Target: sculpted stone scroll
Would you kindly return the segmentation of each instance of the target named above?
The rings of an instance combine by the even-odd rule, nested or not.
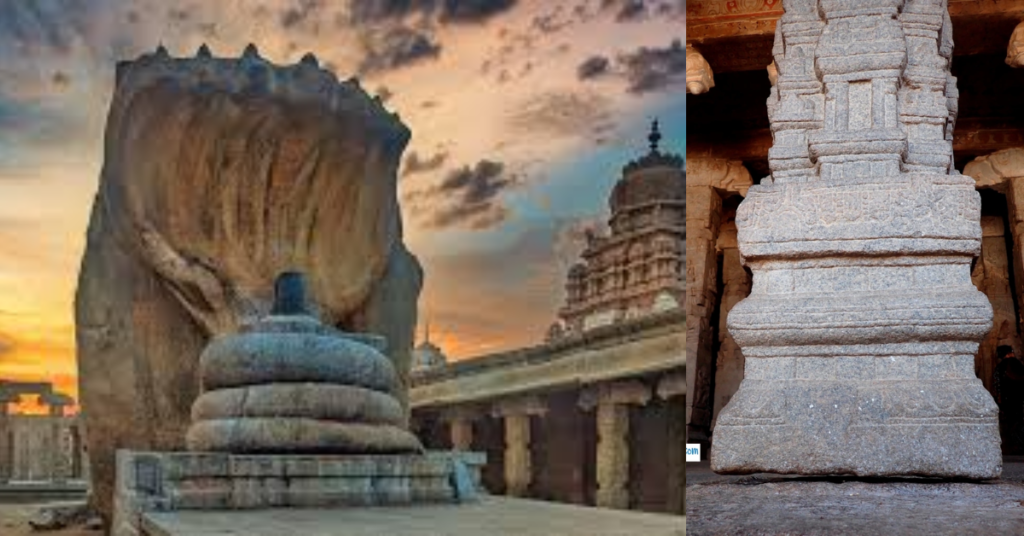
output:
[[[309,54],[296,65],[280,66],[266,61],[251,44],[239,58],[215,58],[205,46],[192,58],[172,58],[164,48],[120,65],[106,127],[104,163],[92,214],[76,298],[78,360],[95,495],[100,508],[109,514],[115,449],[184,450],[191,405],[199,393],[199,354],[210,340],[270,313],[274,278],[283,271],[300,271],[307,275],[312,311],[329,326],[381,335],[388,341],[387,355],[398,374],[394,395],[403,402],[421,275],[420,265],[404,246],[396,190],[396,171],[410,134],[407,127],[362,90],[356,80],[339,81]],[[405,421],[392,407],[386,418]]]
[[[913,475],[984,479],[998,477],[1002,469],[996,405],[974,373],[974,355],[992,325],[992,306],[971,282],[971,262],[981,251],[980,198],[970,177],[961,176],[952,166],[952,131],[957,113],[957,83],[950,73],[953,42],[946,0],[784,0],[785,14],[778,24],[773,52],[779,75],[767,103],[775,143],[768,154],[772,174],[750,189],[736,216],[740,256],[753,273],[752,293],[728,313],[728,330],[746,357],[743,382],[717,419],[711,455],[712,468],[719,473],[779,472],[800,474]],[[971,448],[953,453],[953,439]]]

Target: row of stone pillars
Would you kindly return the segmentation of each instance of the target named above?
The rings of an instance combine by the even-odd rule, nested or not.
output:
[[[630,474],[629,415],[630,406],[644,406],[656,395],[666,400],[683,396],[685,389],[682,373],[665,375],[654,392],[640,380],[628,380],[599,384],[584,388],[579,397],[579,407],[586,411],[595,411],[597,430],[596,474],[597,484],[595,503],[600,507],[626,509],[630,508],[629,481]],[[490,415],[503,419],[505,443],[504,458],[504,477],[507,495],[521,497],[528,495],[533,477],[533,468],[531,450],[531,418],[544,416],[548,410],[542,398],[532,395],[497,402]],[[459,450],[471,450],[473,443],[473,421],[483,416],[472,409],[455,407],[444,412],[443,419],[448,422],[452,448]],[[680,481],[685,483],[685,476],[680,474]],[[680,463],[679,471],[684,470]],[[682,451],[683,445],[677,446]]]
[[[46,452],[37,454],[46,457],[46,465],[49,469],[52,481],[56,483],[65,483],[68,479],[81,477],[84,472],[82,460],[82,436],[76,425],[70,425],[65,415],[66,405],[58,402],[48,404],[49,414],[45,417],[49,420],[46,431],[46,443],[48,447]],[[10,404],[18,402],[17,397],[2,397],[0,401],[0,484],[6,483],[17,476],[15,469],[16,458],[15,453],[18,443],[18,431],[14,423],[15,418],[10,412]]]

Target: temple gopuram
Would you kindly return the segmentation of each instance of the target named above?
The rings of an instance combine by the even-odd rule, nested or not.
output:
[[[649,136],[650,152],[625,166],[622,179],[615,185],[609,200],[611,217],[608,223],[610,234],[604,237],[588,231],[586,247],[582,254],[582,261],[570,268],[566,290],[567,301],[559,314],[559,321],[552,326],[550,337],[555,338],[567,333],[581,333],[597,327],[636,318],[648,313],[670,310],[680,307],[683,300],[683,267],[685,263],[685,175],[681,156],[661,152],[658,147],[661,137],[656,120]]]
[[[782,46],[776,40],[776,26],[784,12],[782,1],[688,0],[686,9],[688,120],[686,196],[689,202],[687,256],[687,434],[689,443],[713,443],[716,418],[735,393],[744,375],[745,357],[728,332],[726,321],[731,308],[750,294],[752,279],[737,250],[736,210],[750,187],[769,175],[770,150],[781,134],[773,131],[769,119],[769,106],[783,106],[772,102],[779,73],[772,51]],[[1000,360],[1010,347],[1018,357],[1023,354],[1021,305],[1024,294],[1024,108],[1019,102],[1024,89],[1024,0],[947,0],[955,44],[951,69],[960,96],[954,128],[944,136],[952,141],[954,168],[974,180],[981,197],[982,248],[972,267],[972,282],[987,296],[994,310],[993,327],[975,355],[975,372],[989,391],[996,395]],[[1024,453],[1024,434],[1002,426],[1003,454]],[[787,121],[814,120],[817,110],[786,107]],[[1004,396],[1001,412],[1009,399]]]
[[[685,174],[682,157],[659,150],[660,135],[656,121],[649,136],[649,152],[626,165],[609,198],[608,232],[589,232],[582,258],[567,274],[566,299],[544,341],[534,346],[449,362],[427,338],[415,351],[411,393],[413,427],[428,448],[479,451],[488,454],[481,478],[490,493],[612,508],[684,514],[684,329]]]

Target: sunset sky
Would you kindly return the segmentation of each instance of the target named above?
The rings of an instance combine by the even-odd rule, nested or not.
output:
[[[89,213],[100,170],[103,123],[109,102],[115,61],[134,58],[163,42],[173,56],[190,56],[205,41],[217,56],[238,56],[246,44],[254,41],[263,56],[277,63],[293,63],[309,50],[342,78],[358,74],[365,88],[382,96],[413,130],[399,182],[408,243],[427,271],[419,315],[430,319],[432,338],[454,359],[540,342],[562,299],[563,274],[581,249],[582,230],[607,218],[606,197],[623,164],[645,152],[647,127],[653,117],[661,118],[664,148],[683,154],[685,145],[684,1],[600,0],[541,1],[521,0],[236,0],[216,1],[120,0],[0,0],[0,379],[51,380],[76,395],[72,302]]]

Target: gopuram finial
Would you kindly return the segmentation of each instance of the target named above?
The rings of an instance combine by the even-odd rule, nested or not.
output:
[[[651,153],[656,154],[659,152],[658,147],[660,141],[662,137],[659,128],[659,123],[658,119],[653,119],[651,126],[651,131],[648,137],[650,150]]]

